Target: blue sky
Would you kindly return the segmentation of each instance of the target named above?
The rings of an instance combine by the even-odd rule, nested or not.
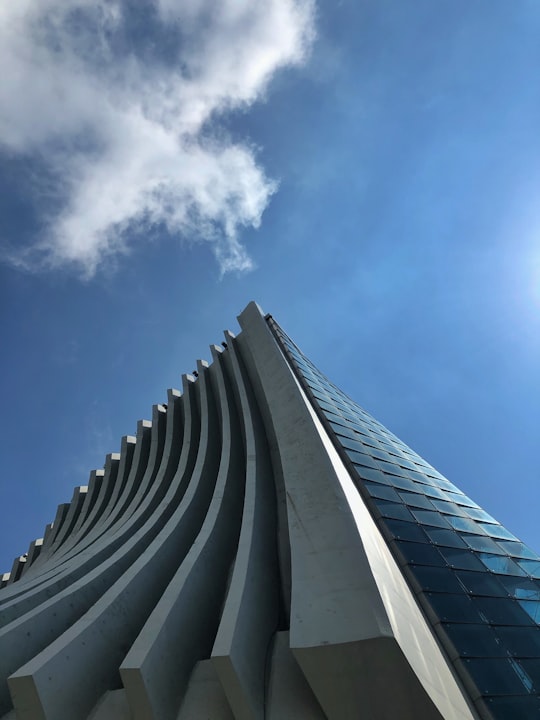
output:
[[[540,413],[540,210],[540,85],[540,7],[531,0],[417,0],[269,1],[261,3],[156,0],[144,3],[75,1],[67,8],[57,0],[19,0],[0,10],[0,62],[9,72],[0,89],[0,308],[3,336],[0,381],[2,394],[0,568],[3,572],[54,517],[55,512],[121,442],[181,378],[227,329],[237,330],[235,317],[252,298],[273,314],[304,352],[340,387],[522,539],[540,551],[538,442]]]

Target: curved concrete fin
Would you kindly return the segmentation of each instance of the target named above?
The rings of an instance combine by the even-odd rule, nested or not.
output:
[[[233,431],[236,425],[236,414],[233,395],[224,376],[219,351],[213,348],[214,363],[210,368],[217,403],[215,424],[220,436],[214,440],[221,451],[213,457],[202,457],[194,472],[195,477],[200,475],[199,487],[212,494],[203,523],[188,552],[122,664],[120,670],[135,720],[149,717],[160,718],[174,717],[178,710],[194,664],[210,654],[218,624],[229,572],[237,545],[243,493],[243,452],[240,439]],[[203,365],[199,363],[199,382],[201,378]]]
[[[240,414],[240,425],[235,432],[241,434],[245,449],[245,463],[246,485],[242,521],[237,554],[220,625],[212,652],[212,658],[235,717],[239,720],[264,719],[265,675],[267,655],[272,636],[278,626],[279,612],[279,574],[276,543],[276,525],[275,496],[270,458],[264,433],[264,427],[237,348],[237,342],[230,333],[225,333],[228,350],[226,357]]]
[[[41,713],[46,720],[69,720],[86,717],[102,693],[117,682],[118,668],[125,653],[135,639],[178,565],[193,543],[205,515],[213,486],[210,470],[219,454],[219,435],[212,391],[208,384],[207,371],[201,368],[197,385],[201,398],[201,434],[194,477],[179,505],[165,525],[160,517],[152,519],[152,527],[158,526],[159,532],[150,543],[143,527],[119,549],[118,556],[107,561],[106,566],[117,574],[117,579],[107,590],[94,597],[92,607],[78,620],[69,622],[67,629],[8,678],[14,706],[18,712],[21,698],[35,698],[32,712]],[[79,588],[85,588],[85,599],[95,588],[99,568],[83,578],[65,597],[62,593],[53,599],[64,623],[69,607],[81,599]],[[51,625],[59,627],[49,608],[47,618]],[[88,663],[92,664],[94,673],[87,673]],[[82,645],[85,653],[78,651]],[[168,508],[165,500],[162,508]]]

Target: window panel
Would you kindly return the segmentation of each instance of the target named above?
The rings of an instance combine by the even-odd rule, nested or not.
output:
[[[478,553],[478,557],[486,567],[494,573],[510,575],[526,576],[526,574],[513,560],[506,556],[498,555],[494,555],[483,553]]]
[[[484,570],[480,572],[458,570],[455,574],[469,593],[480,596],[501,597],[508,597],[507,589],[504,586],[497,578]]]
[[[424,544],[412,542],[402,542],[398,540],[396,545],[407,562],[413,564],[440,566],[445,566],[446,562],[436,548],[429,544]]]
[[[396,491],[391,487],[374,483],[368,482],[364,482],[363,485],[368,491],[371,496],[377,498],[386,500],[391,501],[399,502],[401,499]]]
[[[535,578],[540,578],[540,561],[534,560],[517,560],[518,565],[529,575]]]
[[[496,635],[511,655],[518,657],[540,657],[540,628],[530,627],[517,627],[497,626],[494,631]]]
[[[460,548],[466,548],[465,544],[458,534],[454,531],[441,528],[424,527],[424,530],[433,544],[444,546]]]
[[[464,510],[454,503],[437,499],[433,499],[432,502],[436,509],[440,512],[450,515],[464,517]]]
[[[522,577],[499,575],[499,580],[505,587],[510,595],[517,599],[530,600],[540,600],[540,585],[527,577]]]
[[[519,602],[509,598],[478,597],[474,597],[473,601],[479,612],[489,623],[499,625],[531,625],[531,619],[529,614],[521,607]]]
[[[441,621],[446,622],[481,624],[482,619],[471,599],[465,595],[443,594],[426,592],[425,595],[433,609]]]
[[[482,565],[471,551],[467,550],[462,550],[455,548],[440,547],[440,551],[443,556],[451,567],[458,569],[481,571],[485,571]]]
[[[506,657],[506,651],[501,640],[497,636],[493,629],[489,625],[483,624],[479,625],[456,623],[441,623],[444,630],[455,649],[461,656],[468,657]],[[520,631],[524,628],[518,628]]]
[[[419,526],[414,523],[411,523],[388,519],[383,521],[384,526],[392,536],[398,540],[405,540],[417,543],[428,543],[428,540],[425,534]]]
[[[536,600],[517,600],[520,606],[535,623],[540,624],[540,601]]]
[[[424,508],[425,509],[433,510],[433,506],[429,499],[422,495],[418,493],[403,491],[404,492],[399,492],[399,494],[404,503],[408,505],[408,506]]]
[[[413,573],[415,579],[419,584],[423,590],[428,591],[437,592],[454,593],[458,594],[462,592],[462,588],[455,575],[451,569],[447,567],[416,566]]]
[[[474,550],[494,554],[504,554],[504,552],[498,544],[493,539],[483,535],[472,535],[460,534],[466,544]]]
[[[437,512],[434,511],[411,509],[412,514],[420,524],[444,528],[448,528],[450,527],[446,519]]]
[[[537,560],[540,557],[534,551],[524,544],[518,541],[518,542],[499,540],[497,543],[505,552],[512,556],[527,559]]]
[[[518,540],[515,536],[500,525],[496,524],[495,525],[491,524],[479,523],[479,526],[484,529],[485,532],[492,537],[510,540]]]
[[[449,516],[448,521],[455,529],[464,532],[474,534],[485,534],[485,533],[481,526],[473,520],[463,517],[457,517]]]
[[[382,500],[374,500],[375,504],[382,516],[386,518],[391,518],[404,521],[414,522],[414,519],[408,509],[403,504],[390,502]]]
[[[516,671],[515,667],[510,659],[497,659],[463,659],[464,665],[472,677],[480,691],[484,695],[518,695],[530,691],[523,679]]]

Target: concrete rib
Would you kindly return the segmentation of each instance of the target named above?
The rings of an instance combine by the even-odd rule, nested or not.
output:
[[[237,432],[237,416],[232,392],[224,376],[219,349],[213,346],[212,374],[220,419],[222,440],[219,467],[211,501],[201,529],[183,561],[126,657],[120,668],[121,674],[135,720],[151,718],[162,720],[176,716],[191,672],[196,661],[208,657],[215,637],[230,567],[237,545],[244,485],[243,460],[243,448]]]
[[[226,332],[226,340],[229,351],[227,355],[240,414],[240,430],[245,447],[246,467],[246,487],[241,529],[237,554],[220,625],[212,652],[212,658],[236,720],[264,719],[266,660],[272,636],[277,628],[279,615],[279,576],[276,541],[276,503],[270,459],[262,421],[237,347],[241,342]]]

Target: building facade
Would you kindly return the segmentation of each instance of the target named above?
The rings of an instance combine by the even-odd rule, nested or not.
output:
[[[154,406],[152,422],[140,421],[136,437],[123,437],[120,453],[108,455],[103,470],[92,471],[88,486],[77,488],[70,503],[59,506],[55,519],[3,577],[0,593],[0,719],[5,720],[347,720],[365,718],[369,720],[516,720],[540,717],[540,558],[324,377],[274,321],[251,302],[239,317],[242,332],[211,348],[213,363],[198,362],[196,376],[184,375],[182,391],[169,390],[166,404]]]

